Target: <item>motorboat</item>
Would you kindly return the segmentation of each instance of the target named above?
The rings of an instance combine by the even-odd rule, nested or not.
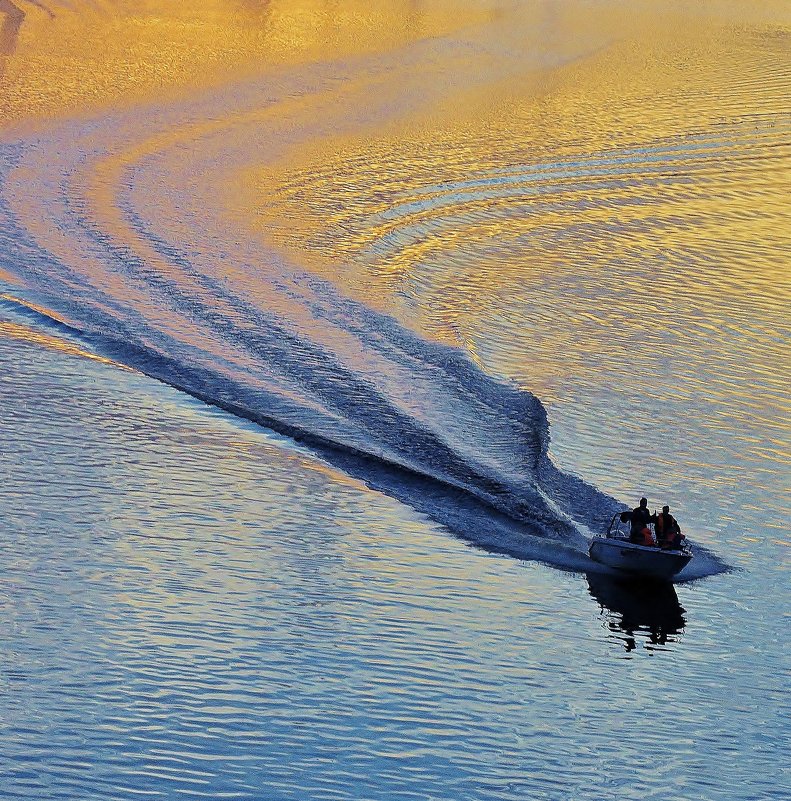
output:
[[[614,514],[605,536],[596,536],[592,539],[589,549],[590,557],[597,562],[627,573],[663,580],[669,580],[683,569],[694,556],[688,546],[684,545],[677,549],[668,549],[631,542],[629,538],[631,512],[625,511]]]

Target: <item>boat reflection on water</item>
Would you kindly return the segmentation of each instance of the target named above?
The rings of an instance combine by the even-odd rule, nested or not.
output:
[[[624,646],[627,651],[636,650],[639,640],[644,639],[646,649],[652,649],[676,642],[686,625],[685,610],[680,604],[673,584],[666,582],[655,582],[630,578],[616,578],[600,574],[587,574],[589,591],[600,605],[603,619],[608,629]]]

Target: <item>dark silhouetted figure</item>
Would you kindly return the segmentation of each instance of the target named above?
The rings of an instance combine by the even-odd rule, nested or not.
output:
[[[670,513],[669,506],[665,505],[656,519],[656,527],[658,544],[664,549],[676,549],[680,548],[683,537],[679,524],[676,520]]]
[[[656,516],[651,514],[647,507],[647,498],[641,498],[639,506],[632,511],[631,516],[631,520],[630,541],[642,545],[654,545],[650,530],[649,524],[655,521]]]

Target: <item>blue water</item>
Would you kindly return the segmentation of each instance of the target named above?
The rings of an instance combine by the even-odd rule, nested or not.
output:
[[[785,688],[787,615],[768,583],[783,578],[767,561],[769,550],[753,549],[760,570],[740,570],[698,583],[641,595],[606,578],[566,572],[472,547],[425,515],[348,477],[294,443],[204,405],[144,376],[28,341],[24,328],[2,339],[2,389],[4,514],[0,594],[3,623],[0,769],[7,798],[379,798],[781,798],[785,791],[783,751],[789,709]],[[739,533],[719,547],[736,551]]]
[[[782,73],[765,80],[759,116],[751,104],[761,71],[746,59],[743,82],[727,90],[725,119],[645,141],[644,130],[620,130],[603,148],[584,126],[541,146],[507,132],[479,134],[498,143],[489,163],[437,136],[418,147],[388,144],[388,124],[478,73],[487,51],[430,39],[388,54],[307,66],[164,102],[4,129],[0,141],[0,504],[0,797],[32,799],[628,799],[740,801],[790,798],[788,670],[788,271],[776,178],[790,156]],[[670,501],[694,547],[695,558],[676,583],[658,587],[625,582],[587,558],[588,536],[645,492],[654,506]],[[261,164],[279,174],[259,213],[295,222],[266,240],[256,233],[233,176]],[[356,152],[317,164],[289,154],[358,130],[380,132],[381,142],[361,135]],[[652,108],[670,117],[690,97],[668,94]],[[774,233],[753,246],[742,237],[764,225]],[[298,239],[311,214],[323,223],[310,239]],[[415,87],[443,75],[418,102]],[[776,56],[774,38],[754,50]]]

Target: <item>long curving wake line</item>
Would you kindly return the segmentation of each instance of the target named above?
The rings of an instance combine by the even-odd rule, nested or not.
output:
[[[262,246],[228,215],[226,197],[233,174],[264,158],[273,159],[301,138],[360,121],[349,116],[349,107],[360,108],[359,98],[337,98],[338,66],[295,77],[282,76],[277,84],[255,82],[149,114],[123,113],[104,118],[66,123],[44,134],[25,135],[1,146],[0,250],[10,256],[9,270],[23,279],[38,304],[57,313],[49,315],[7,295],[3,305],[91,345],[98,353],[130,366],[216,406],[304,442],[333,465],[421,511],[477,545],[574,569],[595,570],[586,553],[586,531],[598,530],[620,504],[583,481],[558,470],[548,457],[549,429],[545,410],[538,397],[484,374],[463,352],[420,338],[393,319],[343,295],[335,286]],[[370,70],[370,91],[395,64],[384,62]],[[696,576],[721,569],[715,558],[698,559]],[[382,113],[394,100],[385,93],[370,114]],[[410,55],[417,61],[426,57],[424,43]]]

